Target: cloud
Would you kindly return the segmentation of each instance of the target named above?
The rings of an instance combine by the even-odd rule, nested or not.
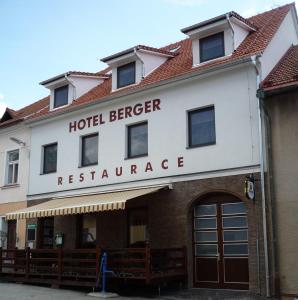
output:
[[[197,6],[201,5],[206,1],[204,0],[162,0],[165,2],[171,4],[183,6]]]
[[[243,17],[247,18],[257,14],[257,13],[256,9],[252,8],[250,8],[248,9],[243,11],[241,14]]]

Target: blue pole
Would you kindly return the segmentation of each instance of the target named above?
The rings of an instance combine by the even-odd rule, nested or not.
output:
[[[106,279],[107,263],[107,253],[105,252],[103,253],[102,262],[102,293],[105,293],[106,291]]]

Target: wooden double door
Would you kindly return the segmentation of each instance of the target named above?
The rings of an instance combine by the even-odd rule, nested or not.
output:
[[[232,196],[222,195],[217,195],[204,200],[194,206],[193,215],[193,236],[194,258],[194,285],[197,287],[227,289],[249,289],[248,256],[248,231],[247,210],[243,202]]]

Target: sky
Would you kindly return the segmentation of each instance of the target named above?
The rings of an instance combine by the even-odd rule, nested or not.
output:
[[[153,0],[147,1],[133,0],[8,0],[0,0],[0,117],[6,106],[16,110],[48,95],[48,90],[38,84],[42,81],[70,70],[96,72],[107,66],[99,60],[104,57],[126,49],[132,46],[140,44],[156,47],[160,47],[185,38],[180,29],[226,12],[233,10],[247,17],[293,1],[289,0],[248,0],[244,1],[234,0]]]

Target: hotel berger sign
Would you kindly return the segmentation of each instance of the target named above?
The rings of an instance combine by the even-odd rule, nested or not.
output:
[[[57,179],[58,186],[76,183],[84,183],[85,181],[97,183],[104,182],[111,177],[122,177],[124,174],[133,176],[134,175],[143,173],[143,175],[149,174],[153,174],[155,170],[169,170],[169,159],[165,158],[157,162],[147,161],[140,164],[131,164],[128,166],[124,167],[120,165],[112,169],[106,168],[95,168],[86,172],[82,172],[78,175],[70,174],[66,177],[60,176]],[[110,123],[140,115],[155,112],[161,110],[161,99],[155,99],[129,106],[121,107],[116,110],[110,110],[106,119],[102,113],[69,122],[68,129],[70,134],[76,132],[89,128],[100,126]],[[178,156],[175,162],[171,162],[171,165],[180,168],[184,167],[184,156]]]

